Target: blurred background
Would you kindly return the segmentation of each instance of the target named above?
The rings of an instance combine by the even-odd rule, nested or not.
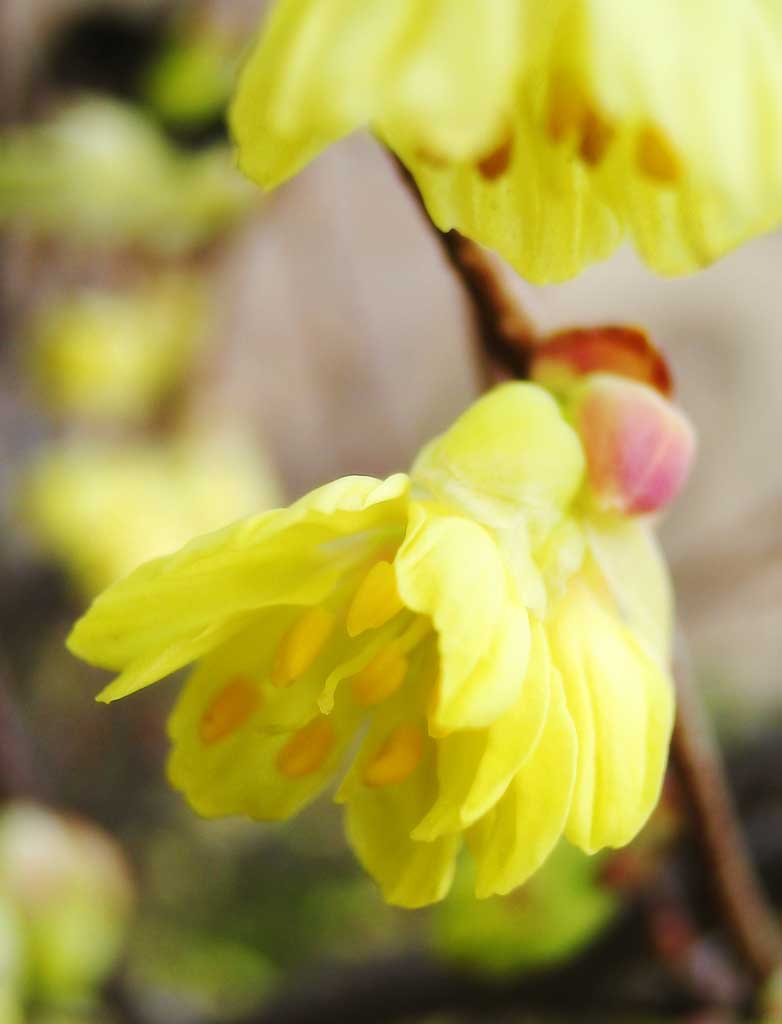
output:
[[[355,1019],[341,1012],[285,1016],[291,986],[373,963],[402,989],[428,964],[430,986],[470,976],[470,994],[435,1019],[500,1019],[480,1004],[513,978],[567,962],[622,919],[650,874],[688,845],[674,782],[651,826],[628,853],[588,861],[564,848],[532,883],[511,899],[473,903],[466,873],[442,907],[414,913],[387,908],[346,850],[338,817],[326,798],[289,826],[200,822],[165,785],[165,721],[178,681],[162,683],[111,709],[92,702],[104,679],[67,655],[63,637],[94,594],[134,565],[243,514],[289,501],[313,486],[349,472],[381,474],[407,466],[420,444],[456,416],[477,391],[479,377],[469,305],[389,159],[371,139],[357,136],[333,147],[293,182],[267,197],[235,172],[223,116],[237,68],[265,5],[257,0],[4,0],[0,6],[0,526],[0,736],[0,1024],[132,1023]],[[692,482],[662,528],[693,660],[731,761],[739,802],[772,889],[782,877],[782,698],[782,402],[782,237],[758,239],[693,279],[665,280],[652,276],[626,251],[568,284],[534,289],[517,281],[522,302],[542,329],[617,322],[645,327],[671,360],[680,399],[699,429],[700,457]],[[633,989],[641,1003],[665,959],[699,977],[723,955],[712,914],[696,905],[697,929],[686,912],[658,897]],[[508,998],[507,1019],[554,1020],[557,1007],[528,1015]],[[359,1019],[381,1020],[377,1007]]]

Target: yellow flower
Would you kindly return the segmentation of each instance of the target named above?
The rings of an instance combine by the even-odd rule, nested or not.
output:
[[[647,262],[662,273],[683,273],[704,265],[746,239],[779,223],[782,182],[782,7],[777,0],[623,0],[331,0],[278,0],[240,82],[231,117],[242,169],[268,189],[289,177],[333,140],[368,125],[397,152],[415,176],[433,220],[443,230],[454,228],[502,253],[527,279],[543,282],[568,278],[591,262],[604,258],[628,232]]]
[[[336,799],[345,805],[347,834],[359,858],[391,902],[413,907],[442,898],[451,883],[454,859],[464,838],[476,862],[477,894],[505,893],[530,877],[563,835],[586,852],[624,844],[638,832],[656,802],[664,770],[672,717],[672,690],[667,668],[671,609],[667,575],[646,521],[600,512],[585,496],[586,459],[580,438],[553,396],[535,383],[509,383],[486,395],[420,454],[409,476],[349,477],[326,485],[294,503],[198,539],[177,553],[146,564],[105,592],[76,626],[69,641],[72,652],[121,674],[100,696],[112,702],[199,658],[171,718],[170,780],[203,816],[241,814],[260,819],[286,819],[310,801],[348,765]]]

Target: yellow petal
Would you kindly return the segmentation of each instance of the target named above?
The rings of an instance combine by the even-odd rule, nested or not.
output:
[[[469,848],[477,864],[476,895],[480,898],[507,893],[524,882],[539,868],[560,839],[568,816],[575,777],[578,739],[565,703],[562,685],[555,669],[551,674],[550,702],[543,731],[532,753],[521,767],[502,798],[468,833]]]
[[[411,475],[414,482],[441,500],[495,527],[510,527],[524,517],[534,546],[543,533],[558,521],[580,484],[585,466],[580,440],[563,416],[555,401],[543,388],[531,383],[515,382],[498,387],[472,405],[449,430],[426,446],[415,462]]]
[[[642,827],[657,801],[664,773],[673,718],[673,693],[670,679],[628,629],[602,602],[584,581],[574,582],[547,627],[553,658],[562,676],[568,708],[577,731],[579,747],[577,779],[566,832],[568,839],[590,854],[605,846],[619,847],[630,841]]]
[[[623,619],[646,645],[651,655],[665,668],[670,664],[673,620],[673,595],[670,577],[658,541],[649,525],[635,519],[592,516],[586,523],[585,530],[590,550],[610,590]]]
[[[349,841],[361,863],[379,884],[387,902],[407,907],[418,907],[441,899],[448,891],[453,877],[455,857],[461,841],[460,836],[448,836],[429,842],[420,842],[411,838],[412,829],[420,821],[436,795],[433,741],[423,736],[423,722],[416,704],[401,693],[377,711],[359,755],[339,791],[338,799],[346,804],[346,827]],[[406,730],[410,738],[415,734],[422,742],[413,770],[406,771],[398,781],[389,775],[381,781],[367,773],[387,744],[401,730]]]
[[[454,729],[489,725],[514,702],[521,688],[529,650],[529,624],[526,610],[510,600],[507,574],[495,541],[484,528],[465,518],[439,515],[417,503],[411,506],[409,531],[396,557],[397,578],[400,594],[408,608],[430,617],[437,633],[440,664],[437,697],[430,719],[430,727],[440,734]]]
[[[535,748],[546,720],[549,702],[550,662],[545,635],[541,626],[537,624],[533,629],[529,663],[520,692],[514,704],[491,725],[484,729],[459,731],[437,741],[437,763],[438,793],[437,800],[413,833],[415,839],[431,840],[441,835],[467,828],[495,804]]]
[[[513,121],[513,150],[507,170],[498,178],[487,178],[473,162],[437,164],[422,158],[402,137],[386,132],[385,137],[414,175],[430,217],[441,231],[454,229],[501,254],[525,279],[535,283],[548,283],[572,278],[589,264],[607,258],[623,238],[622,218],[597,191],[588,168],[574,159],[571,153],[553,148],[539,126],[532,124],[526,114],[520,112]]]
[[[145,564],[104,592],[76,625],[67,642],[72,653],[104,667],[124,670],[120,678],[103,692],[102,699],[113,700],[131,693],[199,657],[242,629],[252,615],[277,604],[317,605],[331,592],[347,567],[360,564],[385,533],[399,536],[405,522],[407,478],[401,474],[384,481],[363,477],[344,478],[310,493],[289,508],[253,517],[195,540],[176,553]],[[337,553],[329,546],[339,540]]]
[[[512,89],[518,74],[517,33],[520,17],[517,0],[426,0],[336,0],[278,0],[243,73],[230,117],[243,171],[269,188],[296,172],[326,145],[363,124],[387,123],[420,149],[457,158],[482,156],[496,146],[512,103]]]
[[[662,273],[683,273],[707,264],[753,234],[767,230],[780,216],[779,192],[782,179],[782,79],[779,47],[761,4],[732,0],[695,0],[686,4],[665,0],[645,7],[640,21],[627,6],[591,0],[588,27],[588,52],[597,102],[635,126],[635,135],[617,155],[616,167],[606,167],[606,186],[628,222],[644,259]],[[667,166],[675,168],[672,176],[649,173]],[[650,148],[656,159],[649,163],[650,138],[657,142]]]

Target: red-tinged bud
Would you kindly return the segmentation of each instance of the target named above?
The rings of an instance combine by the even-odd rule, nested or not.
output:
[[[688,475],[695,449],[695,435],[689,421],[676,407],[648,386],[612,375],[596,374],[586,381],[574,397],[572,415],[586,452],[589,481],[595,502],[603,510],[632,515],[654,512],[665,506],[679,493]]]
[[[541,343],[532,355],[531,378],[556,393],[562,394],[570,390],[580,377],[593,373],[609,373],[648,384],[667,397],[672,393],[672,376],[664,357],[640,328],[625,326],[603,326],[566,330],[552,335]]]

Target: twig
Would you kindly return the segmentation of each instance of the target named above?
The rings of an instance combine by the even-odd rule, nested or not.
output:
[[[739,824],[728,786],[722,761],[711,724],[700,699],[686,653],[681,642],[676,666],[677,702],[678,708],[673,740],[673,756],[685,797],[691,811],[697,839],[733,940],[757,980],[766,980],[782,963],[782,934],[773,911],[769,908],[752,866],[745,838]]]
[[[431,225],[448,260],[461,280],[470,297],[479,334],[481,362],[487,386],[495,383],[505,374],[523,378],[529,375],[530,354],[536,342],[536,329],[503,279],[497,259],[489,252],[456,231],[440,232],[432,224],[415,181],[402,163],[395,160],[400,175],[420,207],[427,222]]]
[[[0,657],[0,800],[7,800],[21,797],[42,797],[41,779],[35,767],[35,760],[29,735],[18,710],[10,676],[10,668],[4,658]]]

